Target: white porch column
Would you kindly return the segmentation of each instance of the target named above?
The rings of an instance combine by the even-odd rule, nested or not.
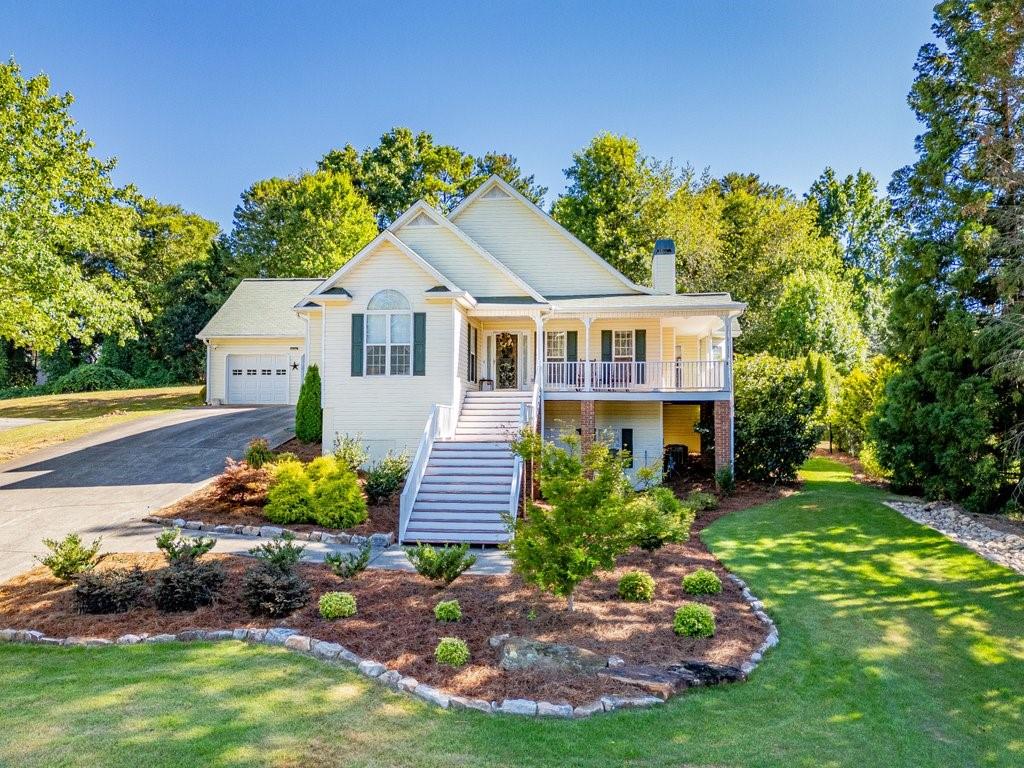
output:
[[[589,316],[584,316],[583,321],[585,328],[584,351],[583,357],[585,374],[584,383],[584,391],[591,391],[592,387],[592,366],[589,358],[590,352],[590,329],[593,317]]]
[[[543,358],[546,350],[544,342],[543,327],[543,316],[538,313],[534,315],[536,331],[535,354],[535,383],[540,382],[540,388],[543,389],[543,375],[544,371],[543,364],[544,360]]]
[[[735,473],[734,458],[735,453],[734,436],[735,407],[734,402],[733,371],[733,353],[732,316],[726,315],[724,319],[725,325],[725,383],[729,392],[729,452],[728,461],[731,472]]]

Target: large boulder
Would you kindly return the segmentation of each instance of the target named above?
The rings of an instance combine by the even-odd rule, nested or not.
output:
[[[512,636],[505,640],[501,647],[499,664],[504,670],[513,671],[529,669],[550,670],[567,670],[579,672],[592,672],[605,667],[607,662],[606,657],[585,649],[569,644],[545,642],[529,638]]]

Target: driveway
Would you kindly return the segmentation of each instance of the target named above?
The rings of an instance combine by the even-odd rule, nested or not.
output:
[[[0,465],[0,582],[34,565],[33,555],[43,552],[42,538],[59,538],[72,531],[81,533],[87,541],[99,535],[112,540],[128,521],[166,506],[205,484],[223,468],[225,456],[240,457],[250,437],[263,436],[276,445],[292,435],[294,408],[287,406],[252,408],[205,408],[187,409],[125,424]]]

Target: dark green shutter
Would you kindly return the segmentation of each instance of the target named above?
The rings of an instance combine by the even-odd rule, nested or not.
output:
[[[362,376],[364,372],[364,314],[352,314],[351,338],[352,342],[351,357],[351,376]]]
[[[635,362],[646,362],[646,331],[643,329],[637,329],[635,332]]]
[[[634,465],[633,450],[633,428],[623,428],[621,431],[621,444],[620,449],[624,452],[628,452],[631,457],[627,466],[631,469]]]
[[[466,376],[467,380],[471,382],[474,381],[472,366],[472,329],[467,320],[465,328],[467,343],[467,369]]]
[[[612,362],[612,330],[601,330],[601,358],[603,362]]]
[[[418,376],[425,376],[425,368],[426,313],[414,313],[413,318],[413,375]]]
[[[566,357],[567,361],[572,362],[578,361],[578,331],[567,331],[566,348]]]

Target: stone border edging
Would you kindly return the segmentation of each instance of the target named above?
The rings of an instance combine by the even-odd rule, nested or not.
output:
[[[1024,536],[993,529],[963,513],[957,505],[947,502],[933,502],[889,500],[882,503],[910,520],[936,530],[951,540],[966,547],[987,560],[1024,574]]]
[[[169,518],[154,516],[142,517],[143,522],[189,531],[239,535],[254,538],[275,538],[289,532],[298,540],[324,543],[361,546],[369,541],[372,548],[387,548],[395,544],[395,532],[377,533],[366,536],[343,533],[333,534],[325,530],[297,531],[271,525],[260,526],[215,524],[197,520],[188,521],[183,518]]]
[[[340,662],[350,666],[363,675],[377,680],[392,690],[407,693],[443,709],[469,709],[489,714],[496,714],[581,719],[601,713],[627,709],[647,708],[663,704],[668,699],[652,695],[642,696],[607,695],[588,703],[576,706],[524,699],[505,699],[501,702],[465,697],[428,685],[374,660],[364,659],[341,645],[303,635],[292,629],[277,627],[272,629],[244,628],[213,630],[190,629],[173,634],[125,634],[112,641],[104,638],[76,636],[56,638],[34,630],[0,629],[0,643],[25,643],[77,647],[230,640],[283,647],[290,651],[308,655],[325,662]],[[744,598],[759,620],[770,629],[768,636],[740,667],[744,681],[760,663],[765,653],[779,642],[778,628],[766,612],[762,603],[752,594],[743,580],[730,573],[727,577],[740,587]]]

